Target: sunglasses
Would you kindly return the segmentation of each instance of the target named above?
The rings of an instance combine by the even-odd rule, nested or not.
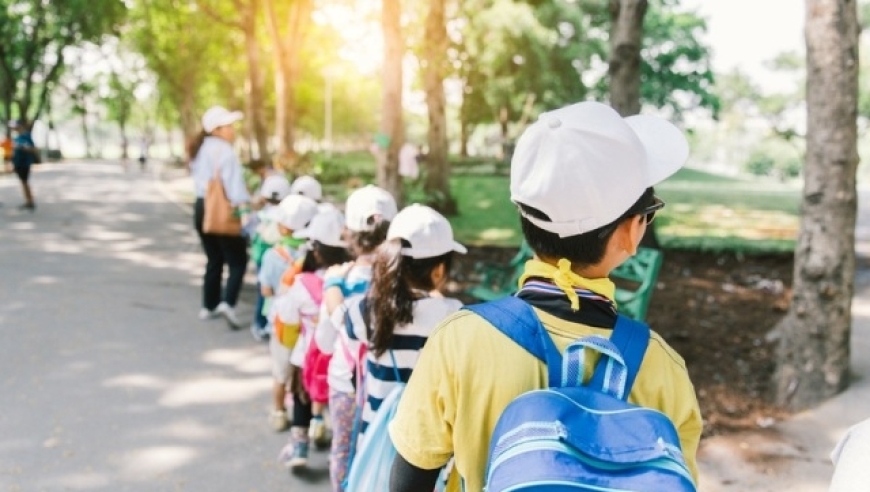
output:
[[[665,202],[659,198],[654,196],[654,202],[637,213],[630,214],[633,216],[640,216],[644,218],[646,224],[648,225],[652,223],[658,211],[664,208]],[[617,224],[615,224],[605,228],[599,232],[598,237],[603,238],[610,234],[616,228]]]
[[[637,215],[645,217],[647,226],[652,223],[658,211],[664,208],[665,202],[658,197],[654,197],[654,203],[647,207],[646,207],[640,212]]]

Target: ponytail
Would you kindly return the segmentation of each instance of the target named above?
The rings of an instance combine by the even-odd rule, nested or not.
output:
[[[189,160],[192,161],[195,159],[199,151],[203,144],[205,139],[210,134],[201,129],[200,132],[189,142],[187,150]]]
[[[390,225],[390,221],[384,219],[380,216],[374,216],[369,219],[368,225],[371,229],[364,231],[354,232],[351,237],[351,249],[355,257],[364,254],[368,254],[376,250],[386,239],[387,233]]]
[[[432,270],[440,265],[445,263],[445,269],[449,272],[452,256],[452,252],[437,257],[414,259],[401,254],[402,247],[409,247],[409,243],[401,238],[384,242],[378,249],[373,265],[372,279],[369,296],[369,313],[371,321],[370,348],[378,358],[391,348],[395,327],[413,322],[414,303],[419,296],[413,290],[430,291],[436,287],[432,281]]]

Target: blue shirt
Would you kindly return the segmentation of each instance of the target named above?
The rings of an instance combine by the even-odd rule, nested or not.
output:
[[[250,202],[250,195],[245,183],[242,165],[230,143],[218,137],[208,136],[204,141],[195,158],[191,163],[191,171],[194,183],[196,197],[201,199],[205,196],[209,180],[213,178],[218,167],[228,200],[235,206],[244,203]]]
[[[14,167],[27,167],[33,164],[35,160],[33,152],[29,150],[25,150],[25,147],[36,147],[29,133],[19,133],[13,140],[13,151],[12,160]]]

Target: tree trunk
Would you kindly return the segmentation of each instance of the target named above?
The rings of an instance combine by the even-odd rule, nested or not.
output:
[[[648,4],[647,0],[610,0],[610,13],[612,23],[610,41],[610,58],[608,70],[609,79],[610,101],[613,108],[623,116],[638,114],[640,110],[641,64],[641,52],[643,29],[643,23]]]
[[[841,391],[848,383],[850,346],[851,304],[854,290],[857,150],[858,44],[859,33],[856,2],[849,0],[806,0],[807,82],[807,141],[801,224],[795,256],[793,293],[790,309],[776,329],[779,339],[775,380],[777,402],[793,410],[808,408]]]
[[[459,151],[460,157],[465,158],[469,157],[468,148],[468,143],[470,136],[470,130],[469,125],[464,119],[460,119],[460,147]]]
[[[425,96],[428,113],[428,152],[426,160],[426,170],[424,188],[430,205],[445,215],[456,215],[456,204],[450,192],[450,176],[449,145],[446,124],[446,101],[443,83],[448,45],[445,17],[445,0],[430,0],[429,10],[426,20],[423,55],[424,59],[423,76]]]
[[[258,157],[265,159],[269,158],[268,138],[269,138],[264,111],[264,85],[263,76],[260,66],[260,48],[256,30],[256,22],[258,11],[258,0],[250,0],[246,8],[244,24],[244,34],[250,84],[249,86],[250,114],[251,126],[258,149]]]
[[[611,106],[624,117],[640,113],[641,63],[641,53],[644,17],[648,7],[648,0],[609,0],[609,7],[611,19],[610,56],[608,69],[610,100]],[[646,231],[641,242],[642,246],[656,249],[660,248],[654,222]]]
[[[295,160],[294,154],[296,114],[295,84],[299,77],[301,61],[300,54],[313,8],[312,0],[296,0],[289,5],[286,23],[280,24],[275,6],[275,0],[265,0],[266,18],[273,44],[276,100],[276,134],[277,138],[276,159],[285,168]],[[285,30],[282,34],[282,24]]]
[[[122,146],[122,159],[127,160],[129,156],[128,150],[129,144],[126,132],[126,122],[119,122],[119,127],[121,136]]]
[[[93,158],[92,149],[92,145],[90,137],[89,128],[87,120],[87,111],[83,111],[81,115],[81,125],[83,133],[83,137],[85,142],[85,158]]]
[[[402,182],[398,173],[398,156],[404,140],[402,94],[402,83],[403,77],[402,62],[404,47],[400,21],[401,9],[400,0],[382,0],[382,25],[385,51],[383,77],[381,122],[380,131],[390,139],[387,148],[378,152],[377,182],[379,186],[390,192],[400,205],[404,202]]]

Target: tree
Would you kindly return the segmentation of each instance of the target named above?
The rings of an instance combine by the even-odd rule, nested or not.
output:
[[[404,141],[402,93],[403,89],[403,76],[402,63],[405,47],[401,25],[401,0],[382,0],[382,10],[381,19],[384,38],[384,58],[380,136],[383,141],[377,154],[377,169],[376,176],[378,185],[391,193],[400,204],[403,200],[403,187],[398,171],[398,155]]]
[[[104,35],[113,33],[123,19],[126,9],[122,0],[65,0],[61,2],[50,2],[42,0],[12,0],[5,3],[0,11],[0,36],[4,40],[0,45],[0,84],[3,88],[3,118],[7,120],[14,117],[13,110],[17,110],[17,117],[31,121],[38,119],[44,110],[51,92],[65,68],[65,48],[89,42],[98,42]]]
[[[264,158],[269,155],[268,142],[269,134],[266,123],[265,112],[264,79],[261,67],[260,57],[261,53],[260,44],[257,34],[257,24],[260,8],[260,0],[232,0],[233,12],[229,13],[223,12],[213,4],[215,0],[197,0],[197,5],[210,17],[219,23],[243,33],[248,72],[248,108],[247,112],[256,142],[259,157]]]
[[[777,402],[793,410],[805,409],[841,391],[848,384],[850,328],[855,266],[854,240],[857,201],[856,182],[857,163],[858,51],[859,31],[856,2],[849,0],[806,0],[807,120],[807,139],[801,223],[795,257],[792,302],[786,315],[776,328],[779,339],[775,379]]]
[[[641,49],[643,33],[643,25],[648,5],[647,0],[610,0],[609,5],[612,25],[610,40],[610,57],[608,69],[610,88],[610,101],[613,108],[623,116],[638,114],[640,110],[641,66]]]
[[[313,0],[295,0],[278,4],[277,0],[264,0],[267,22],[273,44],[276,109],[277,156],[280,161],[292,155],[294,144],[294,131],[297,111],[295,93],[296,83],[300,76],[302,44],[305,40],[313,8]],[[279,20],[279,7],[286,8],[283,17]]]
[[[431,205],[446,215],[456,214],[456,204],[450,192],[450,176],[449,145],[447,133],[446,102],[444,87],[444,80],[447,70],[447,59],[448,37],[446,27],[445,0],[430,0],[425,26],[423,48],[423,75],[425,96],[428,113],[428,152],[426,158],[426,167],[424,189]]]

